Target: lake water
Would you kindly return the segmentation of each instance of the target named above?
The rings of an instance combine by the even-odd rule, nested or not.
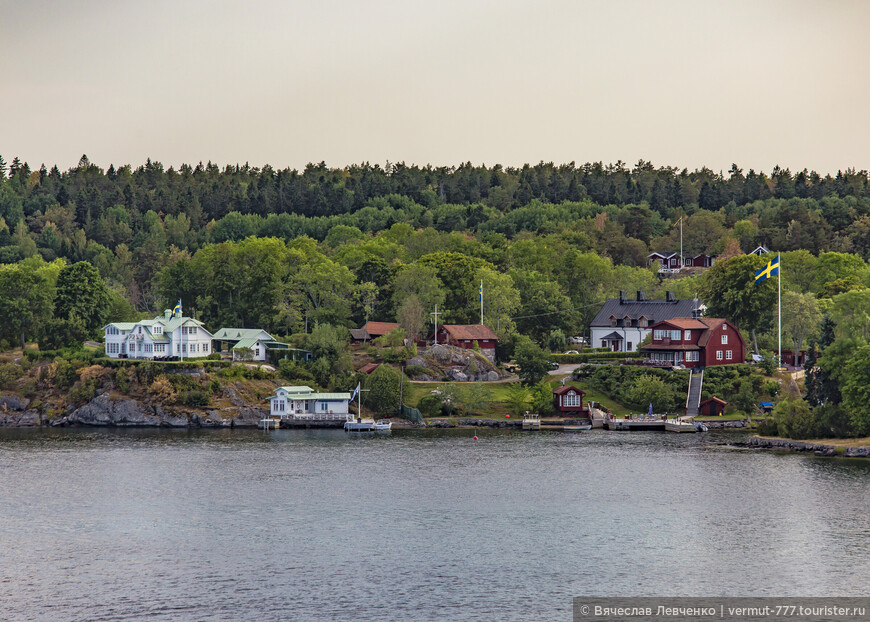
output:
[[[387,437],[353,436],[340,431],[17,430],[0,428],[0,620],[570,620],[572,596],[867,595],[870,582],[870,462],[732,450],[717,444],[732,434],[687,435],[593,431],[581,434],[480,431],[477,443],[471,430],[395,431]]]

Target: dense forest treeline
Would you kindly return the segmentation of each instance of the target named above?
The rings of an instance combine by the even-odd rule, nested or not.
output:
[[[103,170],[83,156],[78,166],[65,172],[0,161],[0,348],[35,340],[49,350],[99,336],[102,323],[144,317],[182,300],[186,315],[198,316],[212,331],[224,326],[262,327],[281,337],[329,333],[339,345],[350,327],[367,320],[398,321],[408,337],[428,334],[436,304],[440,322],[471,323],[480,321],[479,283],[484,283],[483,321],[499,333],[505,347],[564,349],[566,335],[583,333],[604,300],[622,291],[645,290],[652,298],[674,290],[678,298],[701,297],[712,316],[727,317],[746,333],[755,351],[775,348],[776,279],[756,285],[753,275],[768,259],[747,253],[761,244],[782,255],[784,345],[800,350],[814,343],[823,358],[809,368],[806,401],[782,400],[780,433],[848,434],[870,432],[870,410],[862,400],[870,358],[870,191],[867,172],[846,171],[833,177],[776,168],[770,175],[732,168],[726,177],[705,169],[690,172],[640,163],[630,170],[621,163],[508,168],[465,165],[452,168],[363,165],[337,169],[311,164],[303,171],[197,165],[165,170],[158,162]],[[679,251],[681,239],[685,256],[707,253],[720,257],[714,267],[663,280],[646,262],[650,250]],[[322,386],[342,384],[324,372]]]

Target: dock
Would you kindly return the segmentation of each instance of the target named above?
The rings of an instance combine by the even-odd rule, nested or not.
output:
[[[541,420],[539,414],[531,414],[526,412],[523,419],[522,424],[522,430],[541,430]]]

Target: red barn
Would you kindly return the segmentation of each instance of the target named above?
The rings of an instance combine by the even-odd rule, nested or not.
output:
[[[699,368],[708,366],[741,363],[745,362],[745,343],[738,329],[724,318],[674,318],[651,325],[653,338],[651,343],[640,348],[646,355],[646,362],[653,365],[669,367],[676,365],[682,365],[688,368]]]
[[[400,326],[398,323],[368,321],[360,329],[351,329],[351,336],[354,341],[369,341],[388,334]]]
[[[491,329],[484,325],[443,325],[438,327],[437,338],[437,343],[455,346],[467,349],[473,349],[476,341],[481,352],[491,360],[495,359],[495,349],[498,337]],[[435,340],[433,336],[430,340]]]
[[[554,406],[564,418],[573,416],[580,417],[587,417],[587,411],[583,405],[583,398],[585,392],[571,385],[562,385],[553,390],[554,400]]]

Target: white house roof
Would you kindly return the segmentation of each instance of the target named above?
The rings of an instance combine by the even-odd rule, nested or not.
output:
[[[131,330],[138,324],[131,322],[114,322],[106,325],[100,330],[105,330],[109,327],[112,326],[120,330],[127,331]]]

